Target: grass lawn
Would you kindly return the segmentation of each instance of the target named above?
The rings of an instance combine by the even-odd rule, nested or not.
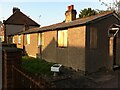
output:
[[[39,59],[26,56],[23,56],[22,59],[22,67],[30,73],[33,74],[41,74],[52,75],[53,74],[50,70],[51,66],[55,63],[46,62],[45,60],[39,60]]]

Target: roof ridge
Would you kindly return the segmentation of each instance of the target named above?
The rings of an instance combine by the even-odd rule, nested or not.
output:
[[[104,15],[105,14],[107,15],[114,12],[108,11],[106,12],[105,12],[98,14],[86,17],[82,18],[78,18],[72,21],[71,22],[72,22],[83,19],[94,17],[100,15]],[[67,23],[65,22],[60,22],[53,24],[41,27],[33,28],[30,29],[36,29],[39,28],[37,29],[42,28],[52,26],[64,23]],[[70,22],[66,22],[69,23],[70,23]]]
[[[110,11],[106,11],[98,14],[85,17],[81,18],[78,18],[72,21],[83,19],[89,18],[101,15],[107,15],[114,12]]]
[[[83,18],[81,18],[74,20],[70,22],[62,22],[50,25],[37,28],[34,28],[34,31],[33,28],[28,30],[28,31],[23,32],[20,34],[25,33],[29,33],[42,32],[48,31],[51,30],[49,31],[55,30],[59,29],[57,30],[70,27],[74,27],[75,26],[87,24],[88,22],[95,21],[98,19],[99,20],[106,18],[108,16],[110,16],[114,14],[115,12],[108,11],[110,12],[106,12],[91,16]]]
[[[25,16],[31,20],[35,23],[39,25],[37,22],[36,22],[31,18],[25,14],[23,12],[19,11],[20,12]]]

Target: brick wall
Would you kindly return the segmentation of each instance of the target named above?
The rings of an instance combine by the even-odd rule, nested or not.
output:
[[[86,32],[87,30],[86,39],[86,57],[85,55],[86,59],[85,64],[86,72],[89,73],[95,72],[101,69],[106,68],[111,70],[113,66],[112,47],[113,49],[112,44],[109,44],[111,40],[111,39],[108,38],[108,31],[111,25],[116,24],[114,23],[118,23],[118,19],[114,18],[116,17],[111,16],[111,17],[101,20],[95,23],[90,23],[92,24],[87,25],[87,29]],[[97,47],[93,48],[90,47],[90,34],[91,30],[92,30],[95,29],[97,30]]]
[[[65,48],[57,47],[57,31],[54,31],[44,32],[44,44],[42,48],[42,55],[43,59],[47,60],[49,62],[60,63],[65,66],[71,67],[76,70],[80,70],[85,71],[85,41],[86,29],[85,31],[86,27],[84,26],[78,26],[80,27],[69,28],[68,31],[68,47]]]
[[[14,47],[3,47],[3,51],[2,49],[3,55],[3,77],[4,75],[3,80],[3,86],[4,90],[6,88],[12,88],[13,87],[12,84],[13,86],[12,81],[12,65],[17,65],[15,64],[20,65],[21,64],[21,60],[20,62],[22,55],[21,50],[18,49]]]

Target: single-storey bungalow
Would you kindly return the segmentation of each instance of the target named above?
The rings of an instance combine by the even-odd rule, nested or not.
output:
[[[82,71],[85,73],[91,73],[96,71],[102,68],[106,68],[112,70],[115,66],[119,66],[120,64],[120,34],[119,29],[120,19],[118,15],[114,12],[106,12],[92,16],[87,17],[83,18],[77,18],[76,20],[76,15],[77,13],[73,5],[70,5],[65,13],[66,18],[64,22],[59,23],[48,26],[37,28],[33,28],[13,36],[15,38],[16,38],[14,42],[19,46],[17,47],[22,47],[24,42],[26,53],[30,56],[36,57],[39,56],[48,61],[51,62],[59,63],[63,65],[68,67],[72,67],[73,69]],[[23,35],[25,36],[23,41]],[[20,35],[21,39],[19,37]]]

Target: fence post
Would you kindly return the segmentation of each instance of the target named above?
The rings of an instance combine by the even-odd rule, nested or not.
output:
[[[13,84],[14,80],[14,77],[12,75],[13,71],[12,73],[13,69],[12,71],[12,65],[20,65],[21,64],[22,52],[21,50],[14,47],[3,47],[2,52],[3,50],[4,55],[3,53],[4,57],[3,55],[3,62],[4,66],[3,64],[4,73],[3,71],[4,76],[3,80],[4,82],[3,83],[3,87],[4,89],[9,88],[14,88],[14,84],[13,86],[14,82]]]

